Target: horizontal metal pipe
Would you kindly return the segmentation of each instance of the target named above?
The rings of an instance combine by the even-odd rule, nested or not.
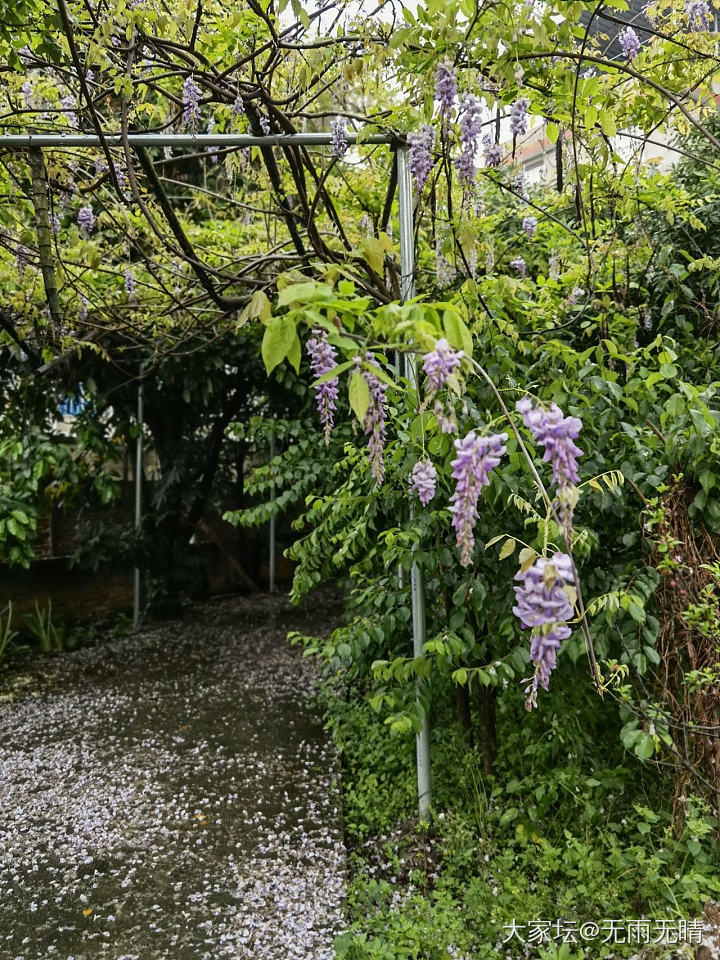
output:
[[[296,145],[319,146],[331,144],[333,138],[330,132],[281,135],[257,136],[242,134],[171,134],[129,133],[127,138],[130,146],[153,147],[223,146],[229,147],[266,146],[292,146]],[[0,135],[0,148],[59,147],[101,147],[101,140],[96,134],[16,134]],[[392,144],[396,138],[386,134],[372,134],[365,137],[348,131],[346,137],[349,144]],[[103,139],[106,145],[112,147],[121,147],[123,142],[120,134],[106,134]]]

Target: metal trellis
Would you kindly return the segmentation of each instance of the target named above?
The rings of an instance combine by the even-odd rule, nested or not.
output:
[[[58,134],[37,133],[0,135],[0,149],[62,148],[143,147],[251,147],[329,146],[333,142],[332,134],[327,132],[256,136],[247,134],[141,133],[134,132],[126,135],[115,133],[102,136],[76,133]],[[395,145],[397,158],[398,200],[401,265],[401,299],[404,303],[415,295],[414,235],[412,186],[408,162],[409,149],[407,144],[388,134],[361,135],[347,132],[347,144],[376,144]],[[428,814],[431,804],[430,749],[429,716],[420,704],[421,728],[416,740],[419,815],[423,817]],[[412,563],[411,582],[414,657],[420,656],[425,640],[425,590],[422,570],[414,559]],[[142,386],[138,393],[138,423],[135,504],[136,512],[135,521],[137,528],[141,522],[142,427]],[[134,570],[134,624],[139,621],[140,597],[140,570]],[[418,384],[417,363],[411,358],[405,371],[416,388]],[[274,574],[275,543],[272,535],[270,567]]]

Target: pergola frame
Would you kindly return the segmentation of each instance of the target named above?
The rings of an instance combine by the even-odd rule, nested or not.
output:
[[[36,133],[0,135],[0,149],[26,150],[43,148],[182,147],[252,147],[327,146],[333,143],[332,133],[323,132],[258,136],[245,134],[135,133],[94,135],[79,133],[55,134]],[[349,132],[345,135],[349,145],[384,144],[394,146],[397,160],[399,233],[401,263],[401,302],[408,302],[415,294],[415,270],[412,186],[409,165],[409,146],[404,140],[389,134],[360,134]],[[429,716],[420,705],[421,729],[416,738],[418,803],[420,817],[428,816],[431,804],[430,745]],[[421,656],[426,637],[425,612],[425,593],[423,572],[413,558],[411,573],[411,589],[414,657]],[[142,384],[138,396],[138,421],[140,428],[137,441],[136,460],[135,522],[138,527],[141,521],[140,481],[143,457],[142,444]],[[406,375],[418,387],[418,372],[416,362],[411,359],[406,367],[400,356],[397,363],[397,375]],[[139,617],[140,570],[136,568],[134,575],[134,606],[135,622]],[[274,536],[270,551],[274,560]]]

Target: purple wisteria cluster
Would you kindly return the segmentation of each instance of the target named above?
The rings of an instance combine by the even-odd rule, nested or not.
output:
[[[510,131],[514,137],[526,135],[528,128],[528,115],[529,99],[522,97],[512,104],[510,114]]]
[[[386,384],[370,369],[363,367],[362,374],[369,388],[370,401],[364,422],[365,435],[369,435],[368,448],[368,454],[371,470],[371,474],[379,487],[382,483],[384,478],[384,469],[383,454],[386,435]],[[379,367],[372,353],[368,351],[365,355],[365,361],[372,366]]]
[[[641,48],[641,44],[636,32],[632,27],[628,26],[618,34],[618,40],[624,56],[626,60],[631,61],[637,56]]]
[[[569,305],[576,305],[580,299],[584,296],[585,292],[584,289],[576,285],[568,296],[567,301]]]
[[[458,85],[453,66],[448,59],[438,65],[435,74],[435,100],[439,101],[443,128],[446,128],[458,91]]]
[[[527,270],[526,263],[523,257],[518,257],[508,262],[510,267],[510,268],[514,270],[518,275],[524,278],[526,276]]]
[[[314,328],[306,346],[312,372],[317,379],[336,367],[336,351],[328,341],[326,332],[318,328]],[[338,393],[338,378],[332,378],[322,383],[314,385],[318,410],[321,422],[324,428],[325,442],[327,446],[334,421],[334,415]]]
[[[430,397],[443,388],[450,374],[459,366],[464,355],[462,351],[455,351],[444,337],[436,341],[434,349],[426,354],[423,363],[423,370],[428,379],[428,390]]]
[[[200,101],[201,93],[200,89],[195,82],[192,76],[188,76],[185,80],[183,84],[182,98],[183,102],[183,123],[186,125],[190,124],[197,120],[200,114]]]
[[[571,488],[579,482],[577,459],[583,453],[573,441],[579,436],[582,424],[579,418],[571,416],[564,416],[559,407],[553,402],[547,410],[539,406],[534,408],[529,397],[523,397],[516,403],[516,409],[521,415],[535,442],[546,449],[543,456],[544,462],[550,462],[552,466],[552,481],[557,490],[561,513],[561,519],[567,535],[569,536],[572,524],[574,500]]]
[[[436,469],[433,463],[426,459],[418,461],[414,466],[411,477],[411,490],[416,493],[421,504],[425,508],[435,495],[437,474]]]
[[[532,630],[530,656],[536,670],[527,691],[526,708],[530,710],[537,705],[537,692],[539,684],[547,692],[550,676],[556,665],[557,652],[562,641],[570,636],[571,630],[567,623],[573,617],[573,605],[567,587],[572,587],[574,580],[573,564],[569,555],[557,551],[552,558],[538,557],[528,569],[518,571],[514,579],[521,581],[521,586],[515,586],[516,602],[512,612],[520,619],[523,628]]]
[[[409,168],[415,182],[417,192],[421,192],[433,167],[432,152],[435,141],[435,129],[427,124],[422,126],[419,132],[408,135],[408,141],[410,145],[410,153],[408,163]]]
[[[348,147],[347,131],[346,126],[345,119],[339,116],[334,118],[331,126],[332,140],[332,149],[335,157],[342,158],[347,151]]]
[[[133,271],[129,266],[124,269],[124,287],[126,293],[129,299],[134,295],[136,287],[136,279]]]
[[[94,216],[92,207],[88,206],[84,206],[79,209],[77,216],[77,223],[82,235],[87,239],[92,231],[94,224]]]
[[[501,165],[503,158],[503,153],[501,145],[493,141],[488,134],[483,140],[484,158],[486,167],[496,168]]]
[[[490,483],[489,474],[492,469],[497,466],[506,450],[507,434],[503,433],[489,436],[479,435],[472,429],[464,438],[455,440],[456,458],[451,462],[452,476],[456,481],[456,487],[451,499],[452,522],[456,533],[456,540],[460,553],[460,563],[464,566],[470,565],[474,544],[474,529],[478,516],[477,505],[482,488]]]
[[[535,235],[537,228],[537,218],[533,216],[525,216],[522,221],[522,227],[528,239],[531,239]]]
[[[455,162],[458,178],[461,184],[469,186],[473,184],[475,176],[475,165],[474,160],[477,149],[478,139],[482,129],[481,100],[474,94],[468,93],[463,97],[460,124],[460,133],[463,150]]]
[[[697,32],[709,30],[712,22],[708,0],[686,0],[685,9],[687,20],[689,30]]]
[[[237,119],[245,114],[245,107],[243,99],[240,93],[238,92],[232,105],[231,112],[233,119]]]

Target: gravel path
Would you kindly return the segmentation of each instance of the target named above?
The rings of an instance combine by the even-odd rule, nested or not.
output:
[[[42,659],[21,694],[7,692],[24,678],[7,676],[0,687],[0,955],[5,960],[156,960],[251,958],[255,960],[332,960],[332,940],[342,928],[345,881],[337,764],[331,742],[307,704],[313,669],[284,639],[289,628],[322,633],[328,613],[292,611],[283,600],[266,597],[205,606],[184,622],[167,624],[93,648]]]

